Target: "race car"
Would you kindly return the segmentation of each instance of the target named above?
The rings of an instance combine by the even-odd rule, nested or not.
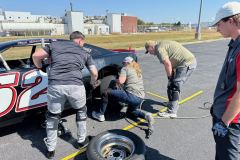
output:
[[[32,55],[36,50],[36,49],[54,41],[62,41],[65,39],[50,39],[39,38],[35,39],[27,39],[4,42],[0,43],[0,128],[23,121],[27,116],[34,113],[45,112],[47,104],[47,88],[48,80],[47,73],[35,67],[32,60]],[[83,80],[87,94],[87,99],[91,100],[96,96],[101,93],[101,89],[107,86],[112,77],[117,77],[122,66],[122,62],[125,57],[130,56],[134,58],[137,62],[137,57],[134,50],[126,50],[122,49],[116,50],[110,50],[88,44],[84,44],[84,49],[91,54],[96,64],[96,66],[99,72],[99,80],[102,81],[101,85],[93,90],[90,84],[91,77],[89,72],[85,67],[82,72]],[[49,64],[47,59],[42,62],[45,65]],[[69,106],[64,107],[69,109]]]

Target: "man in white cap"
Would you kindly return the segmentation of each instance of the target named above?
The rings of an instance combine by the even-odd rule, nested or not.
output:
[[[164,112],[159,112],[158,114],[160,117],[173,118],[177,117],[177,113],[179,106],[178,102],[179,102],[180,95],[182,88],[183,84],[185,83],[196,67],[197,65],[196,59],[194,55],[187,49],[180,44],[180,43],[173,41],[147,41],[145,44],[146,54],[149,53],[150,55],[154,55],[158,57],[159,61],[164,65],[168,80],[167,92],[169,101],[167,105],[166,105],[168,109]]]
[[[216,144],[216,153],[215,160],[240,160],[240,96],[240,2],[228,2],[219,9],[216,16],[213,26],[217,26],[217,31],[222,34],[224,38],[230,37],[231,39],[230,43],[228,44],[229,48],[218,80],[214,95],[214,101],[211,109],[211,113],[213,117],[213,125],[212,129],[214,137]]]

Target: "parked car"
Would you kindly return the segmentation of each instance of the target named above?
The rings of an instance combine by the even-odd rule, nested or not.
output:
[[[36,49],[54,41],[63,41],[63,39],[47,39],[39,38],[37,39],[32,39],[18,40],[0,43],[0,128],[6,126],[20,122],[30,114],[42,112],[45,112],[47,103],[47,86],[48,80],[47,73],[37,69],[34,65],[32,59],[32,55]],[[85,43],[84,47],[92,56],[95,62],[99,72],[99,78],[103,83],[97,88],[94,91],[90,85],[90,73],[85,67],[82,73],[83,73],[83,80],[87,93],[87,99],[90,100],[95,96],[99,96],[100,93],[103,86],[107,86],[109,82],[113,76],[117,77],[120,69],[121,69],[123,59],[127,56],[132,56],[136,61],[138,57],[134,54],[134,50],[126,50],[122,49],[116,50],[109,50]],[[47,59],[42,62],[46,65],[49,61]]]

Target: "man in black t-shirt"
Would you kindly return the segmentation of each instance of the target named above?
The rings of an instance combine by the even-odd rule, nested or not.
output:
[[[53,42],[41,49],[37,51],[33,54],[33,61],[37,68],[42,68],[42,60],[46,58],[50,58],[51,62],[49,66],[48,75],[48,91],[47,95],[48,103],[48,110],[46,118],[47,119],[46,130],[47,136],[44,140],[48,150],[47,155],[48,158],[53,158],[57,142],[57,133],[60,116],[61,112],[63,111],[65,102],[68,100],[71,105],[76,111],[77,135],[78,136],[77,141],[80,147],[86,146],[89,140],[86,136],[87,133],[86,128],[87,109],[86,104],[86,93],[85,88],[82,81],[82,74],[81,70],[86,66],[89,70],[95,82],[98,76],[98,72],[91,55],[86,52],[83,48],[85,36],[79,31],[76,31],[70,34],[70,40]]]

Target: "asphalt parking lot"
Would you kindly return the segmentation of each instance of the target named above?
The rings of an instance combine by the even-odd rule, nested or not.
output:
[[[106,130],[113,129],[124,129],[135,133],[143,139],[147,147],[146,160],[170,160],[174,159],[181,160],[207,160],[214,159],[214,142],[211,131],[211,117],[195,119],[155,119],[155,129],[153,134],[149,139],[145,139],[145,133],[141,128],[145,128],[144,124],[139,124],[136,128],[123,118],[115,119],[108,115],[105,122],[98,122],[89,117],[87,122],[88,128],[88,134],[92,135],[96,135]],[[212,102],[212,98],[216,83],[227,49],[228,40],[218,40],[220,41],[207,42],[184,45],[195,54],[198,64],[197,68],[184,86],[180,101],[181,105],[178,114],[179,117],[201,117],[209,114],[209,110],[202,108],[204,103],[208,104]],[[45,146],[43,140],[45,136],[45,130],[37,123],[37,119],[32,118],[23,123],[5,128],[0,130],[0,160],[11,160],[16,159],[23,160],[35,160],[46,159],[45,155]],[[167,80],[163,65],[160,64],[156,56],[145,55],[143,51],[137,52],[139,62],[141,65],[143,72],[146,95],[146,100],[142,108],[154,114],[163,109],[161,102],[165,102],[167,96],[166,92]],[[84,149],[79,151],[75,149],[70,141],[59,138],[55,155],[55,159],[61,159],[65,160],[70,159],[79,160],[83,160],[87,159],[85,154]],[[63,118],[67,119],[66,126],[72,131],[73,137],[76,137],[75,115],[71,114]]]

